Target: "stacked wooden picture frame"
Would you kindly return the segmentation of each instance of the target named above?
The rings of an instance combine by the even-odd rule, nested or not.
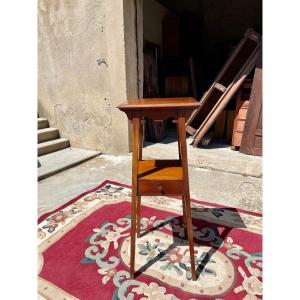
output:
[[[211,86],[204,94],[200,101],[200,107],[196,110],[194,112],[186,123],[186,130],[193,138],[192,146],[197,147],[202,139],[216,120],[218,116],[224,109],[227,104],[239,89],[249,74],[255,67],[261,48],[261,35],[249,28],[245,33],[243,38],[238,45],[215,79]]]

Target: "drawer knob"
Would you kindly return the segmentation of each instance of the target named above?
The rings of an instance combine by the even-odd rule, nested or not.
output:
[[[165,194],[165,192],[163,190],[162,186],[160,185],[159,184],[158,188],[161,194]]]

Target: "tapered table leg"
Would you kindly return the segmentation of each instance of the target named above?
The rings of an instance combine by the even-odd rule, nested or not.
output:
[[[196,280],[195,262],[194,251],[194,246],[192,226],[192,219],[190,202],[189,185],[188,173],[187,150],[186,144],[185,121],[185,116],[178,115],[178,126],[179,140],[181,155],[182,167],[183,171],[184,187],[184,204],[186,217],[187,229],[188,238],[190,254],[191,266],[192,280]]]
[[[182,201],[183,215],[183,225],[186,231],[187,224],[186,221],[186,214],[185,199],[183,195],[182,197]]]
[[[143,143],[144,139],[144,120],[142,119],[140,120],[139,137],[139,150],[138,159],[141,160],[142,160]]]
[[[139,239],[140,235],[140,221],[141,217],[140,219],[141,202],[141,196],[138,196],[137,199],[137,207],[136,216],[137,214],[136,222],[137,230],[136,228],[137,232],[137,236]]]
[[[189,244],[190,254],[191,265],[192,279],[195,280],[196,280],[195,262],[194,251],[193,231],[192,230],[192,219],[190,201],[190,196],[188,191],[184,197],[185,201],[186,216],[187,230],[188,240]]]
[[[137,192],[138,162],[139,151],[140,139],[140,118],[132,118],[133,133],[132,156],[132,192],[131,215],[131,236],[130,259],[130,276],[133,280],[135,273],[135,251],[136,235],[137,221],[136,223],[138,197]]]
[[[140,122],[139,137],[139,147],[138,160],[142,160],[143,145],[144,133],[143,135],[144,129],[144,121],[142,118]],[[137,201],[137,221],[137,236],[139,239],[140,235],[140,221],[141,201],[141,196],[138,196]]]
[[[178,150],[179,158],[181,161],[181,151],[179,139],[179,129],[178,120],[176,123],[177,134],[178,144]]]
[[[184,196],[182,196],[182,200],[183,216],[183,225],[185,229],[185,234],[187,234],[186,229],[186,214],[185,205]],[[179,130],[178,121],[176,121],[177,136],[178,142],[178,152],[179,160],[181,160],[181,151],[179,137]]]

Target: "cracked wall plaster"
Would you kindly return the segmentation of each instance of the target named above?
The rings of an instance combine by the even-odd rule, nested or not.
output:
[[[127,98],[124,31],[123,8],[123,0],[88,0],[84,1],[76,0],[39,0],[38,33],[38,107],[40,116],[48,118],[50,126],[58,128],[61,136],[69,139],[72,147],[76,147],[97,150],[107,153],[124,153],[129,151],[128,130],[128,122],[126,116],[115,107]]]

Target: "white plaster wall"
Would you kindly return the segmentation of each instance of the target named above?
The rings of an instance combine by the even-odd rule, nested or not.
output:
[[[38,107],[40,116],[48,118],[51,126],[59,128],[62,137],[70,138],[71,146],[89,149],[96,149],[106,153],[123,153],[129,151],[129,143],[128,122],[125,114],[119,111],[116,106],[127,98],[125,51],[124,22],[124,13],[123,0],[39,0],[38,35]]]

